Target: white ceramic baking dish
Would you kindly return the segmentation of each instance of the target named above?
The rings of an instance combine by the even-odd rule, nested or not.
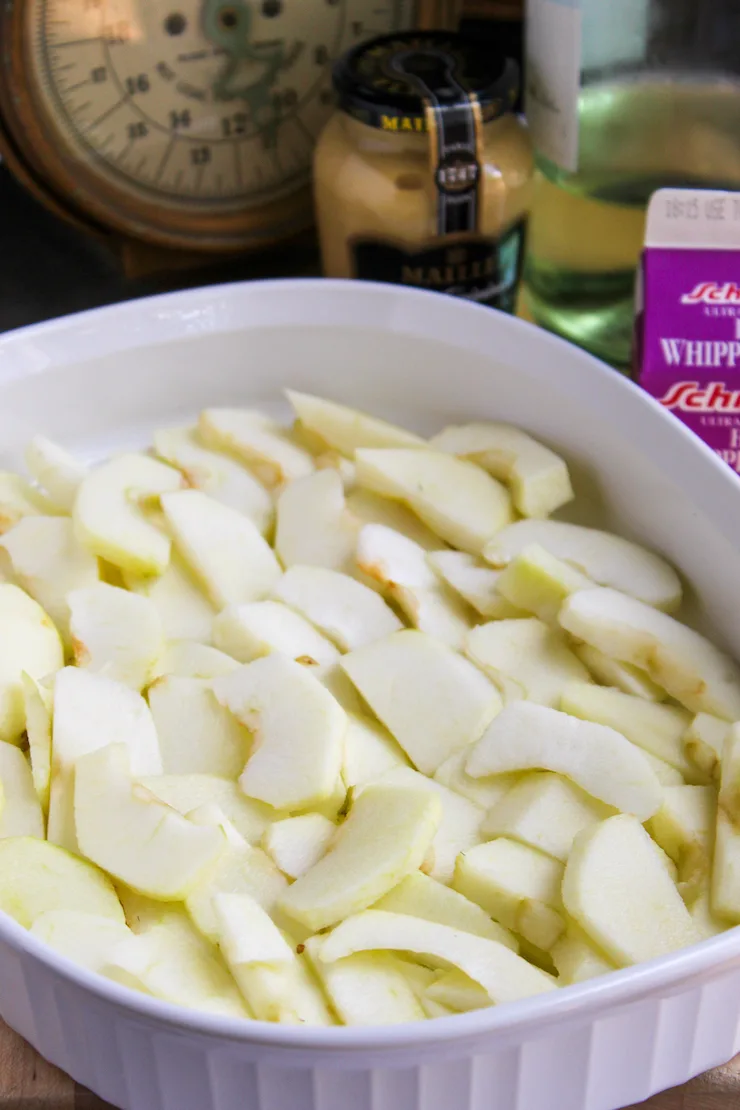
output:
[[[279,282],[214,288],[126,304],[19,331],[0,340],[0,466],[18,465],[29,434],[41,430],[91,457],[142,442],[155,426],[177,422],[209,404],[279,405],[280,388],[286,385],[326,394],[429,432],[457,419],[491,417],[519,423],[564,453],[573,465],[581,515],[646,542],[670,557],[683,572],[695,603],[693,616],[740,658],[740,483],[730,470],[659,406],[608,368],[532,326],[462,301],[388,287],[316,282]],[[500,1008],[405,1027],[306,1030],[218,1018],[186,1011],[128,991],[65,962],[0,913],[0,1014],[47,1058],[105,1099],[129,1110],[609,1110],[636,1102],[727,1060],[740,1049],[740,929],[666,958],[580,986]]]

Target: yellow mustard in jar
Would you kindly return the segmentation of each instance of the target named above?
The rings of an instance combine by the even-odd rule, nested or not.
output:
[[[315,197],[324,271],[326,277],[353,278],[416,286],[467,298],[513,312],[519,282],[534,168],[529,136],[522,120],[511,111],[518,95],[519,75],[516,64],[467,37],[440,32],[411,33],[381,37],[355,48],[338,63],[333,75],[340,106],[321,135],[315,155]]]

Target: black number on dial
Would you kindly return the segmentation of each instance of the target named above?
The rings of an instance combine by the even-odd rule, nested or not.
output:
[[[104,83],[107,79],[107,68],[103,66],[93,68],[90,77],[92,83],[97,84]]]
[[[211,162],[212,153],[210,147],[205,146],[191,149],[190,152],[190,160],[192,165],[197,166],[204,166]]]
[[[134,77],[127,77],[125,82],[126,90],[129,95],[134,95],[137,93],[147,93],[150,89],[150,81],[147,74],[140,74]]]
[[[189,109],[171,110],[169,116],[171,130],[185,129],[190,128],[192,121],[191,113]]]
[[[147,125],[143,122],[136,122],[128,125],[128,137],[130,141],[134,141],[138,139],[146,137],[148,134],[148,130]]]
[[[248,125],[248,115],[244,112],[236,112],[230,117],[225,117],[221,119],[221,127],[223,137],[228,138],[245,133]]]

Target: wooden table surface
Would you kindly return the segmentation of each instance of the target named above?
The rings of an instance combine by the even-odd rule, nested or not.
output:
[[[109,1105],[72,1081],[57,1069],[47,1063],[28,1045],[0,1021],[0,1110],[112,1110]],[[690,1082],[684,1086],[654,1097],[641,1104],[642,1110],[733,1110],[740,1105],[740,1055],[732,1063]]]

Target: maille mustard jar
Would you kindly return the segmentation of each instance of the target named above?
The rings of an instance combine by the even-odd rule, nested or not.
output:
[[[511,110],[518,93],[518,67],[470,38],[442,32],[398,34],[375,39],[349,52],[333,71],[340,106],[320,137],[315,160],[315,194],[325,276],[407,284],[459,296],[509,311],[514,311],[532,183],[533,158],[525,125]]]

